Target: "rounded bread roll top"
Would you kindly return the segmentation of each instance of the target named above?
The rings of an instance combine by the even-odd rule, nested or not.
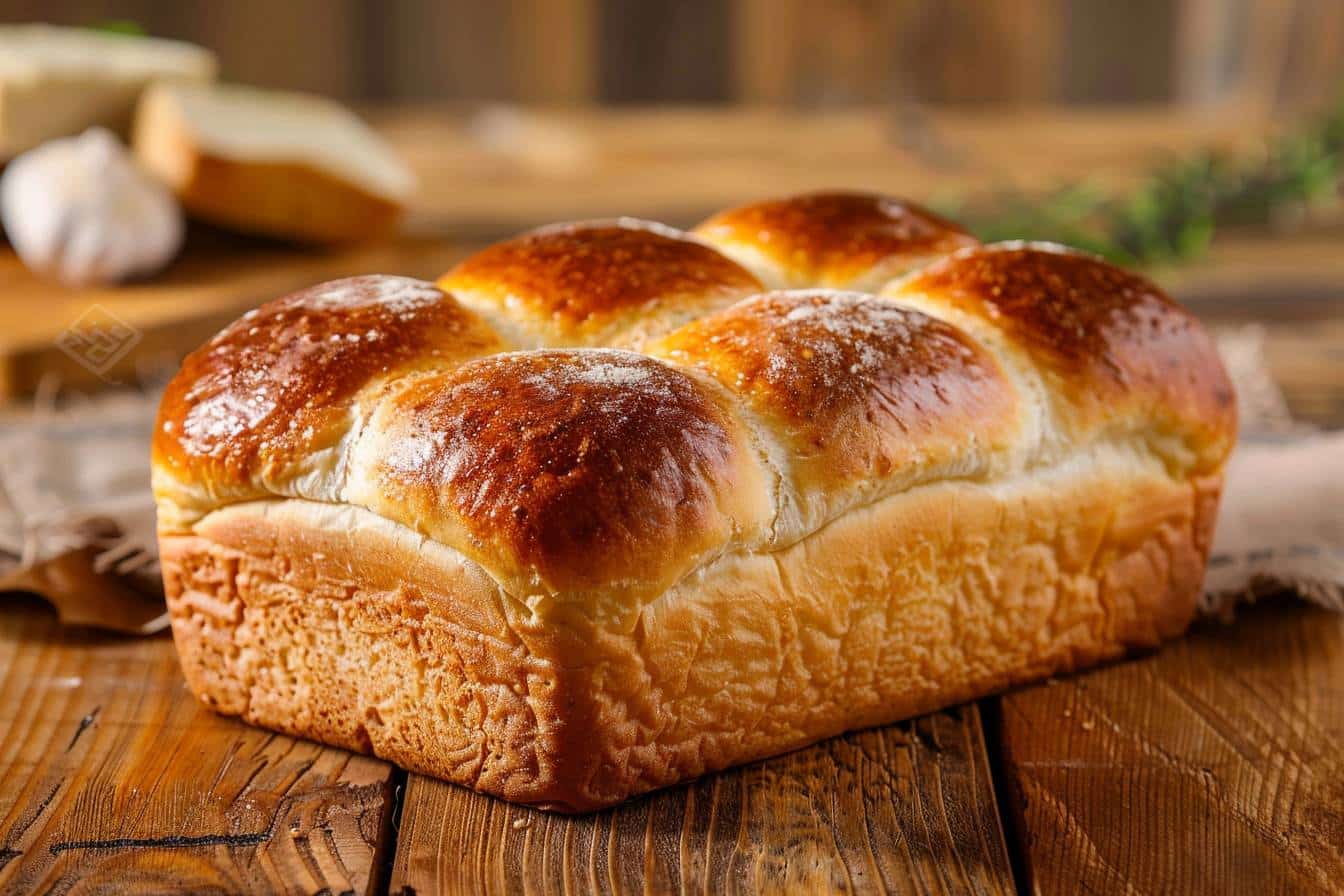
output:
[[[961,251],[891,284],[883,295],[960,325],[999,351],[1011,368],[1038,385],[1049,411],[1048,437],[1064,450],[1104,433],[1129,434],[1181,470],[1208,470],[1221,464],[1231,450],[1236,430],[1235,395],[1213,342],[1198,320],[1145,278],[1093,256],[1053,244],[1002,243]]]
[[[762,290],[761,284],[751,273],[716,250],[670,227],[629,218],[550,226],[495,245],[470,256],[439,280],[439,285],[484,316],[521,346],[638,346],[649,339]]]
[[[379,406],[353,458],[350,499],[462,550],[518,595],[597,592],[651,596],[664,590],[690,569],[737,538],[756,541],[773,508],[760,466],[741,425],[707,385],[662,362],[631,352],[608,349],[551,349],[501,354],[475,360],[452,371],[408,379]]]
[[[857,293],[802,290],[766,293],[682,328],[650,347],[653,353],[707,373],[738,398],[760,427],[759,441],[782,479],[781,507],[775,528],[775,543],[795,541],[854,505],[913,485],[939,472],[978,477],[1003,466],[1021,427],[1015,390],[992,355],[956,327],[887,300]]]
[[[977,244],[977,240],[960,227],[911,202],[876,194],[849,192],[819,192],[748,204],[718,213],[695,228],[694,233],[755,272],[769,288],[825,287],[875,292],[888,281],[948,253]]]
[[[468,358],[505,350],[500,338],[475,315],[430,283],[403,277],[373,275],[323,283],[267,303],[240,318],[186,358],[164,393],[152,441],[156,491],[206,512],[216,503],[272,494],[339,500],[344,446],[363,407],[385,382],[415,370],[455,365]]]

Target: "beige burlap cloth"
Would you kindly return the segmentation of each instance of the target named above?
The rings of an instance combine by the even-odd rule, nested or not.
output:
[[[39,399],[32,408],[0,416],[0,589],[35,592],[54,604],[64,621],[148,634],[166,627],[159,584],[148,468],[149,441],[157,398],[153,393],[116,395],[90,400]],[[1263,334],[1253,327],[1220,334],[1219,345],[1237,386],[1242,416],[1242,438],[1231,464],[1206,583],[1204,612],[1225,616],[1238,602],[1289,588],[1305,599],[1344,612],[1344,432],[1322,433],[1294,423],[1263,362]]]

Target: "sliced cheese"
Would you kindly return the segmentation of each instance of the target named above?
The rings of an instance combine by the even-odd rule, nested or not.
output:
[[[51,139],[80,133],[92,125],[103,125],[125,133],[139,97],[148,84],[158,81],[206,83],[216,77],[216,57],[204,48],[185,42],[44,25],[0,26],[0,162]]]

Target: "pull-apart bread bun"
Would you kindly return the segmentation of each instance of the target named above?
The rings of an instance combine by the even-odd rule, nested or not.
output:
[[[958,226],[912,203],[887,197],[860,193],[817,193],[745,205],[718,213],[697,227],[694,233],[757,274],[769,288],[836,288],[874,292],[895,277],[952,252],[976,244],[976,240]]]
[[[253,311],[188,358],[164,398],[153,449],[165,584],[185,676],[206,704],[260,725],[361,751],[498,796],[561,811],[582,811],[859,727],[885,723],[1156,644],[1182,632],[1194,614],[1235,421],[1232,388],[1199,323],[1146,280],[1060,246],[985,245],[906,202],[823,193],[722,213],[692,235],[625,219],[545,229],[482,251],[433,284],[393,277],[364,277],[316,286]]]

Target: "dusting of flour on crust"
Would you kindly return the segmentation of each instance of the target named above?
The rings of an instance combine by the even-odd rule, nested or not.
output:
[[[342,279],[325,284],[321,289],[300,294],[296,301],[307,308],[324,311],[378,305],[395,314],[408,314],[442,299],[444,294],[431,283],[407,277],[384,275],[367,275]]]

